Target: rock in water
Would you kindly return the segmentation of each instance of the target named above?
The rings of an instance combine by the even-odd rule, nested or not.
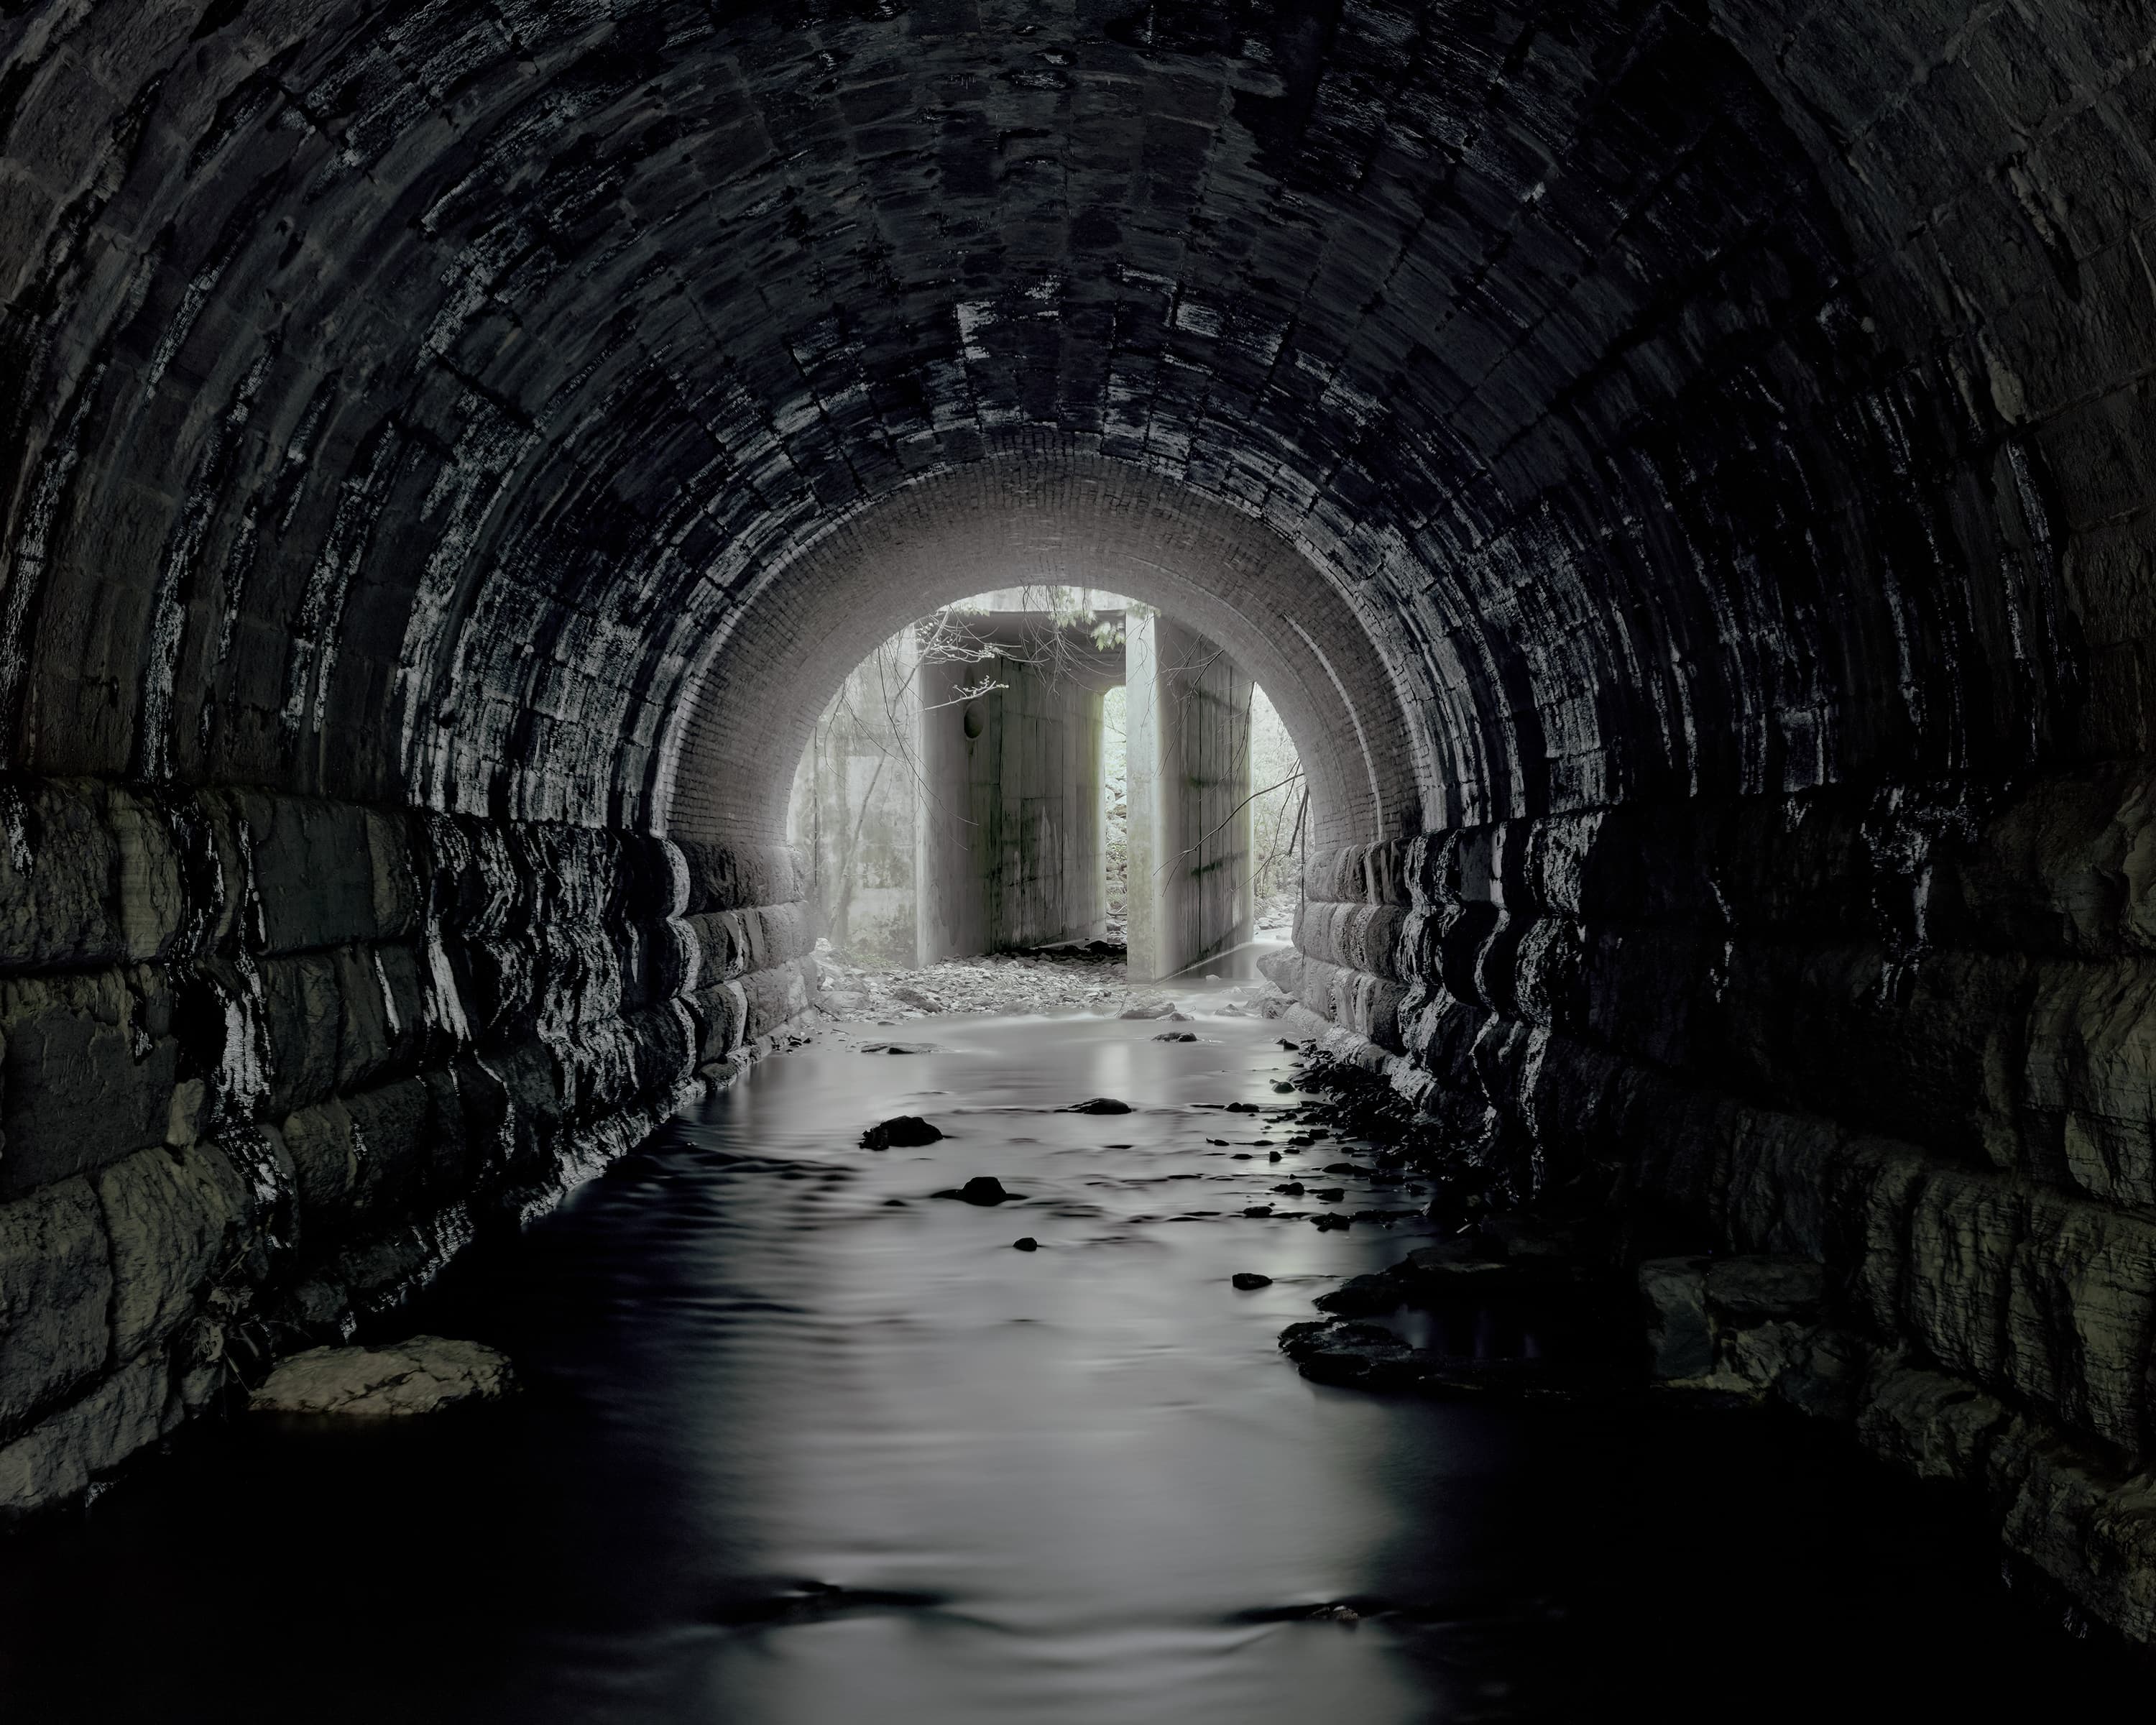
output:
[[[1238,1290],[1252,1291],[1270,1286],[1273,1279],[1262,1274],[1252,1272],[1237,1272],[1231,1278],[1232,1285]]]
[[[864,1132],[860,1145],[873,1151],[895,1147],[916,1147],[940,1141],[945,1136],[934,1126],[920,1117],[901,1116],[875,1124]]]
[[[1109,1115],[1127,1113],[1132,1111],[1131,1105],[1117,1099],[1105,1097],[1097,1097],[1070,1106],[1063,1111],[1092,1115]]]
[[[1172,1002],[1163,999],[1141,1000],[1123,1009],[1118,1015],[1122,1019],[1147,1019],[1169,1017],[1176,1010]]]
[[[1039,1243],[1035,1238],[1031,1236],[1024,1236],[1014,1242],[1014,1248],[1021,1251],[1030,1252],[1039,1250]]]
[[[250,1399],[251,1409],[273,1413],[332,1414],[369,1417],[431,1413],[461,1403],[499,1399],[514,1386],[513,1373],[507,1356],[477,1343],[422,1335],[377,1349],[354,1347],[313,1348],[280,1362]]]
[[[998,1204],[1013,1197],[994,1176],[981,1176],[968,1179],[957,1194],[963,1201],[978,1204]]]

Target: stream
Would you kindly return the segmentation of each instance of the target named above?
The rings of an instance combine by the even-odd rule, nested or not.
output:
[[[419,1325],[507,1347],[528,1387],[499,1407],[381,1425],[239,1418],[196,1436],[81,1515],[0,1540],[0,1719],[38,1722],[497,1721],[524,1725],[1399,1725],[1421,1721],[1759,1718],[2076,1712],[2138,1690],[2138,1673],[2003,1579],[1999,1547],[1973,1504],[1888,1473],[1836,1432],[1774,1414],[1702,1410],[1641,1395],[1595,1406],[1527,1408],[1376,1396],[1305,1382],[1275,1343],[1338,1277],[1384,1266],[1431,1236],[1425,1217],[1321,1231],[1318,1201],[1271,1189],[1353,1158],[1226,1103],[1283,1105],[1294,1065],[1271,1024],[1220,1013],[1216,993],[1186,1025],[1080,1016],[922,1019],[889,1031],[934,1051],[874,1054],[832,1040],[765,1063],[511,1244],[472,1256],[429,1299]],[[898,1113],[927,1117],[948,1136],[926,1148],[862,1149],[863,1127]],[[1323,1175],[1344,1213],[1416,1203],[1362,1172]],[[994,1205],[937,1196],[981,1175],[1015,1195]],[[1496,1323],[1490,1347],[1533,1349],[1534,1333]],[[1127,1114],[1065,1111],[1093,1096],[1127,1101]]]

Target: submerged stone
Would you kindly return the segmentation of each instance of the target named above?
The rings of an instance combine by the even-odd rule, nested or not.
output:
[[[968,1180],[963,1188],[942,1190],[934,1194],[937,1198],[953,1199],[979,1205],[993,1205],[1018,1199],[1019,1195],[1008,1191],[994,1176],[977,1176]]]
[[[1090,1115],[1116,1115],[1132,1111],[1131,1105],[1116,1099],[1106,1097],[1096,1097],[1079,1104],[1073,1105],[1062,1111]]]
[[[514,1387],[514,1374],[508,1357],[479,1343],[422,1335],[377,1349],[353,1347],[316,1348],[292,1356],[279,1364],[250,1399],[252,1411],[377,1417],[433,1413],[459,1404],[500,1399]]]
[[[939,1142],[945,1136],[937,1127],[920,1117],[899,1116],[878,1123],[865,1130],[860,1141],[862,1147],[880,1151],[893,1147],[916,1147]]]

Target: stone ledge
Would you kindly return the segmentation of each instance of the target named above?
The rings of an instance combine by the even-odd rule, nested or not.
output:
[[[471,1342],[435,1336],[420,1336],[374,1349],[353,1347],[310,1350],[282,1361],[250,1398],[250,1410],[278,1414],[355,1417],[409,1417],[464,1403],[497,1399],[509,1394],[516,1382],[509,1360],[497,1351]]]

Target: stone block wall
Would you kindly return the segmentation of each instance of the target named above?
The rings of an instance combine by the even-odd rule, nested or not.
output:
[[[289,1346],[338,1334],[402,1297],[488,1221],[529,1216],[637,1140],[702,1082],[727,1079],[757,1040],[809,1004],[816,985],[798,859],[788,850],[740,852],[587,828],[500,822],[229,789],[165,794],[88,780],[11,782],[0,798],[0,1512],[27,1510],[69,1497]]]
[[[2143,1471],[2156,1450],[2156,788],[2145,770],[2120,766],[2003,784],[1639,805],[1465,829],[1312,858],[1294,950],[1268,963],[1271,977],[1301,1007],[1356,1034],[1513,1198],[1622,1202],[1635,1217],[1640,1249],[1769,1255],[1824,1266],[1827,1325],[1860,1392],[1848,1405],[1872,1447],[1931,1470],[1975,1398],[1996,1415],[1959,1474],[1994,1492],[2027,1549],[2105,1616],[2156,1640],[2156,1542],[2110,1525],[2156,1488]],[[2058,1486],[2062,1468],[2081,1482],[2072,1518],[2056,1522],[2020,1499]],[[1911,1373],[1958,1384],[1962,1399],[1912,1396]],[[2085,1572],[2088,1553],[2110,1550],[2126,1568],[2100,1584]],[[1945,1424],[1914,1432],[1918,1403]]]

